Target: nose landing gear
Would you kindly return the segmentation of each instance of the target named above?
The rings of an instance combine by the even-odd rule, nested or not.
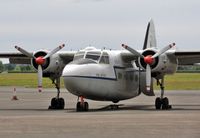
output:
[[[76,106],[76,110],[77,112],[84,111],[88,111],[89,110],[89,106],[88,102],[86,102],[84,101],[84,97],[82,96],[80,96],[80,102],[79,100],[79,96],[78,98],[77,102],[78,101]]]

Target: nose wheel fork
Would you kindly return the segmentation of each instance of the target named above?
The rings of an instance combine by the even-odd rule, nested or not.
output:
[[[55,86],[57,90],[57,96],[51,99],[51,106],[50,104],[49,109],[64,109],[65,105],[65,102],[63,98],[60,98],[60,78],[56,79],[56,83],[54,80],[53,83]]]
[[[169,101],[167,97],[164,97],[164,78],[162,78],[160,83],[159,79],[157,79],[157,85],[159,85],[161,90],[161,96],[156,98],[155,102],[155,106],[157,110],[161,109],[166,110],[173,108],[171,107],[173,106],[169,105]]]
[[[84,111],[88,111],[89,110],[89,106],[88,102],[86,102],[85,103],[84,98],[85,97],[82,96],[78,97],[77,101],[76,110],[77,112]],[[79,100],[80,97],[80,102]]]

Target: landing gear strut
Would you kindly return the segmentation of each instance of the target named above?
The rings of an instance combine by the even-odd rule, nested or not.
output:
[[[78,101],[76,106],[76,110],[77,112],[84,111],[88,111],[89,107],[89,106],[88,102],[85,102],[83,96],[80,96],[80,102],[79,100],[79,96],[78,98],[77,102]]]
[[[57,90],[57,96],[51,99],[51,106],[50,104],[49,109],[64,109],[65,105],[65,103],[64,99],[59,97],[60,95],[60,78],[57,78],[55,83],[55,81],[51,82],[55,85],[55,87]]]
[[[167,97],[164,97],[164,78],[162,78],[160,83],[159,79],[157,79],[157,85],[159,85],[161,90],[161,96],[156,98],[155,103],[156,110],[157,109],[161,109],[165,110],[170,109],[172,108],[170,104],[169,106],[169,101]]]

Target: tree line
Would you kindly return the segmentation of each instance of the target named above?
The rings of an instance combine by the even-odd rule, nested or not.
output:
[[[22,72],[27,73],[32,72],[36,72],[32,66],[31,65],[27,65],[15,64],[8,64],[10,63],[6,64],[3,64],[1,60],[0,62],[0,73],[5,72],[11,72],[15,73]]]
[[[177,72],[182,73],[182,72],[185,73],[183,72],[190,73],[194,73],[192,72],[196,73],[200,73],[200,65],[195,65],[193,66],[189,65],[186,65],[182,66],[178,66]]]

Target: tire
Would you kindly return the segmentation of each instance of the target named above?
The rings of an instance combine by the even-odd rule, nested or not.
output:
[[[84,110],[84,111],[88,111],[89,110],[89,106],[88,102],[84,102],[84,108],[83,106]]]
[[[162,102],[160,97],[157,97],[155,101],[155,106],[157,110],[161,109]]]
[[[60,109],[64,109],[65,105],[65,102],[63,98],[59,98],[58,100],[59,104],[58,102],[59,108]]]
[[[163,110],[167,110],[169,107],[169,101],[167,97],[166,97],[162,99],[162,108]]]
[[[77,112],[81,111],[81,103],[79,102],[77,102],[76,109]]]
[[[51,103],[51,109],[56,109],[57,103],[57,99],[56,98],[52,98]]]

